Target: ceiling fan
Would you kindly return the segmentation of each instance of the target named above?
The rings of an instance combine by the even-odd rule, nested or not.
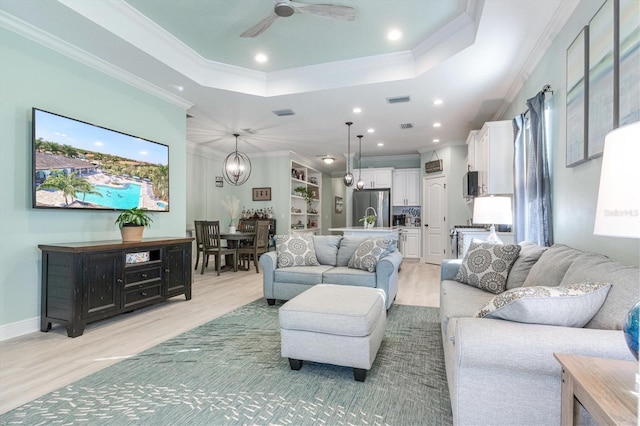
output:
[[[274,21],[280,17],[289,17],[295,13],[310,14],[327,18],[351,21],[355,19],[355,12],[354,8],[347,6],[327,4],[308,4],[287,0],[277,0],[272,13],[244,32],[239,37],[250,38],[256,37],[269,28]]]

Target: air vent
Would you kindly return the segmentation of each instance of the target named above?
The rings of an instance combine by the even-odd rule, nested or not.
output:
[[[295,113],[293,110],[289,109],[282,109],[280,110],[271,111],[276,115],[279,116],[288,116],[295,115]]]
[[[250,128],[249,128],[242,129],[243,132],[249,134],[255,134],[258,132],[255,130]]]
[[[386,98],[386,101],[390,104],[401,103],[410,101],[410,96],[402,96],[398,97]]]
[[[411,123],[404,123],[400,124],[401,129],[411,129],[415,126]]]

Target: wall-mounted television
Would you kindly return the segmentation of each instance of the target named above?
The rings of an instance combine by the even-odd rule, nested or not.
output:
[[[33,208],[123,210],[135,207],[152,211],[169,211],[169,146],[39,109],[33,107],[32,112],[32,173],[33,179],[32,192]]]

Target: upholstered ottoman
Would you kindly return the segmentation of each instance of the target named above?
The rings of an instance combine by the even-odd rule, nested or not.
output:
[[[291,369],[300,370],[303,360],[352,367],[355,380],[364,382],[368,370],[371,368],[383,338],[386,325],[385,293],[381,290],[373,288],[340,285],[318,284],[285,303],[279,310],[279,317],[281,336],[281,355],[289,359]]]

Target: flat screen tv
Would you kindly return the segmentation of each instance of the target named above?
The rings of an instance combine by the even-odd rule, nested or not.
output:
[[[32,114],[33,169],[32,199],[34,208],[124,210],[135,207],[152,211],[169,211],[169,146],[42,110],[33,107]]]

